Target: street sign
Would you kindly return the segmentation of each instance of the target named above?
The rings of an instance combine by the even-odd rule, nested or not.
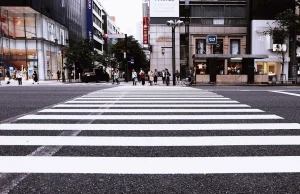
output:
[[[132,58],[130,62],[132,63],[130,64],[134,64],[134,59]]]
[[[107,38],[125,38],[125,34],[106,34]]]
[[[213,44],[217,44],[217,35],[208,35],[206,38],[206,44],[212,45]]]

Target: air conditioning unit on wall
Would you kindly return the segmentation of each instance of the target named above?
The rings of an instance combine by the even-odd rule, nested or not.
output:
[[[281,44],[273,44],[273,52],[282,51],[282,48]]]

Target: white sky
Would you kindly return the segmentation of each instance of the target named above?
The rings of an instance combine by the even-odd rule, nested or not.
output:
[[[119,26],[122,33],[126,33],[130,35],[136,36],[136,26],[139,21],[142,21],[142,0],[100,0],[100,1],[110,16],[115,16],[116,18],[116,22],[117,26]]]

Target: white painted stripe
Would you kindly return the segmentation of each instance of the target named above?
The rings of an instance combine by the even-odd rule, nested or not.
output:
[[[108,131],[141,131],[186,131],[190,130],[194,131],[213,130],[221,130],[219,131],[228,130],[289,130],[293,129],[298,130],[300,129],[300,124],[296,123],[247,123],[221,124],[150,124],[152,125],[146,124],[29,124],[22,123],[18,124],[0,124],[0,130],[41,130],[39,131],[48,130],[60,131],[67,130],[77,130]]]
[[[85,115],[28,115],[18,118],[18,120],[33,120],[31,119],[39,120],[115,120],[168,120],[232,120],[265,119],[283,119],[283,118],[276,115],[191,115],[137,115]]]
[[[300,136],[226,136],[204,137],[93,137],[71,136],[0,136],[0,146],[14,146],[12,145],[20,146],[238,146],[242,145],[246,146],[259,145],[300,145]]]
[[[226,108],[240,107],[247,108],[245,107],[250,107],[249,105],[241,104],[63,104],[61,105],[56,105],[52,107],[54,107],[63,108],[61,107],[76,108],[80,107],[87,108],[116,108],[114,107],[121,108],[145,108],[149,107],[154,108],[180,108],[178,107],[183,108],[187,107],[194,108],[206,108],[210,107],[221,108],[227,107]]]
[[[282,156],[260,157],[156,157],[158,158],[152,157],[55,157],[43,156],[39,157],[25,156],[0,156],[0,172],[5,173],[68,173],[101,174],[208,174],[231,173],[293,173],[300,172],[300,156]]]
[[[259,109],[138,109],[140,110],[132,109],[45,109],[38,112],[45,113],[61,113],[59,112],[66,113],[64,112],[71,113],[123,113],[135,113],[139,112],[140,113],[207,113],[211,112],[226,113],[234,113],[241,112],[241,113],[245,112],[249,113],[250,112],[265,112]]]
[[[220,97],[217,98],[213,97],[214,98],[207,97],[191,98],[184,98],[186,97],[178,98],[147,98],[149,97],[141,98],[130,98],[122,97],[122,100],[230,100],[230,98],[226,98]],[[114,98],[110,98],[92,97],[82,97],[80,98],[76,98],[76,100],[115,100]],[[120,98],[115,98],[118,99]]]
[[[202,96],[196,95],[190,95],[186,96],[176,95],[158,95],[152,96],[152,95],[148,95],[144,94],[146,95],[123,95],[125,96],[120,95],[93,95],[81,96],[84,98],[102,98],[100,99],[107,98],[111,99],[114,98],[120,98],[120,96],[122,96],[122,98],[127,98],[125,99],[132,98],[139,98],[146,99],[150,96],[151,96],[151,100],[152,98],[157,99],[157,98],[168,99],[177,99],[175,98],[184,99],[202,98],[221,98],[224,96],[206,95],[200,95]]]
[[[69,104],[107,104],[111,104],[109,103],[116,104],[160,104],[177,103],[195,104],[236,104],[240,102],[234,101],[122,101],[118,100],[120,101],[68,101],[64,103]]]
[[[271,92],[277,93],[289,95],[294,96],[300,97],[300,94],[291,93],[289,92],[277,91],[273,91]]]

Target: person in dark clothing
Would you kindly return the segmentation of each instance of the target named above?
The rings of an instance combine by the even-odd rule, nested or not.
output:
[[[58,69],[57,74],[57,81],[60,81],[60,71]]]
[[[10,74],[9,70],[6,70],[7,84],[10,84]]]
[[[171,74],[169,72],[167,68],[165,72],[166,76],[165,74],[166,78],[166,85],[169,86],[170,82],[170,78]]]
[[[33,76],[33,82],[34,80],[33,85],[35,83],[39,84],[38,81],[38,76],[36,71],[34,71]]]
[[[142,85],[146,85],[145,84],[146,75],[144,71],[141,71],[140,75],[142,83]]]
[[[64,69],[62,72],[62,82],[66,82],[65,71]]]

